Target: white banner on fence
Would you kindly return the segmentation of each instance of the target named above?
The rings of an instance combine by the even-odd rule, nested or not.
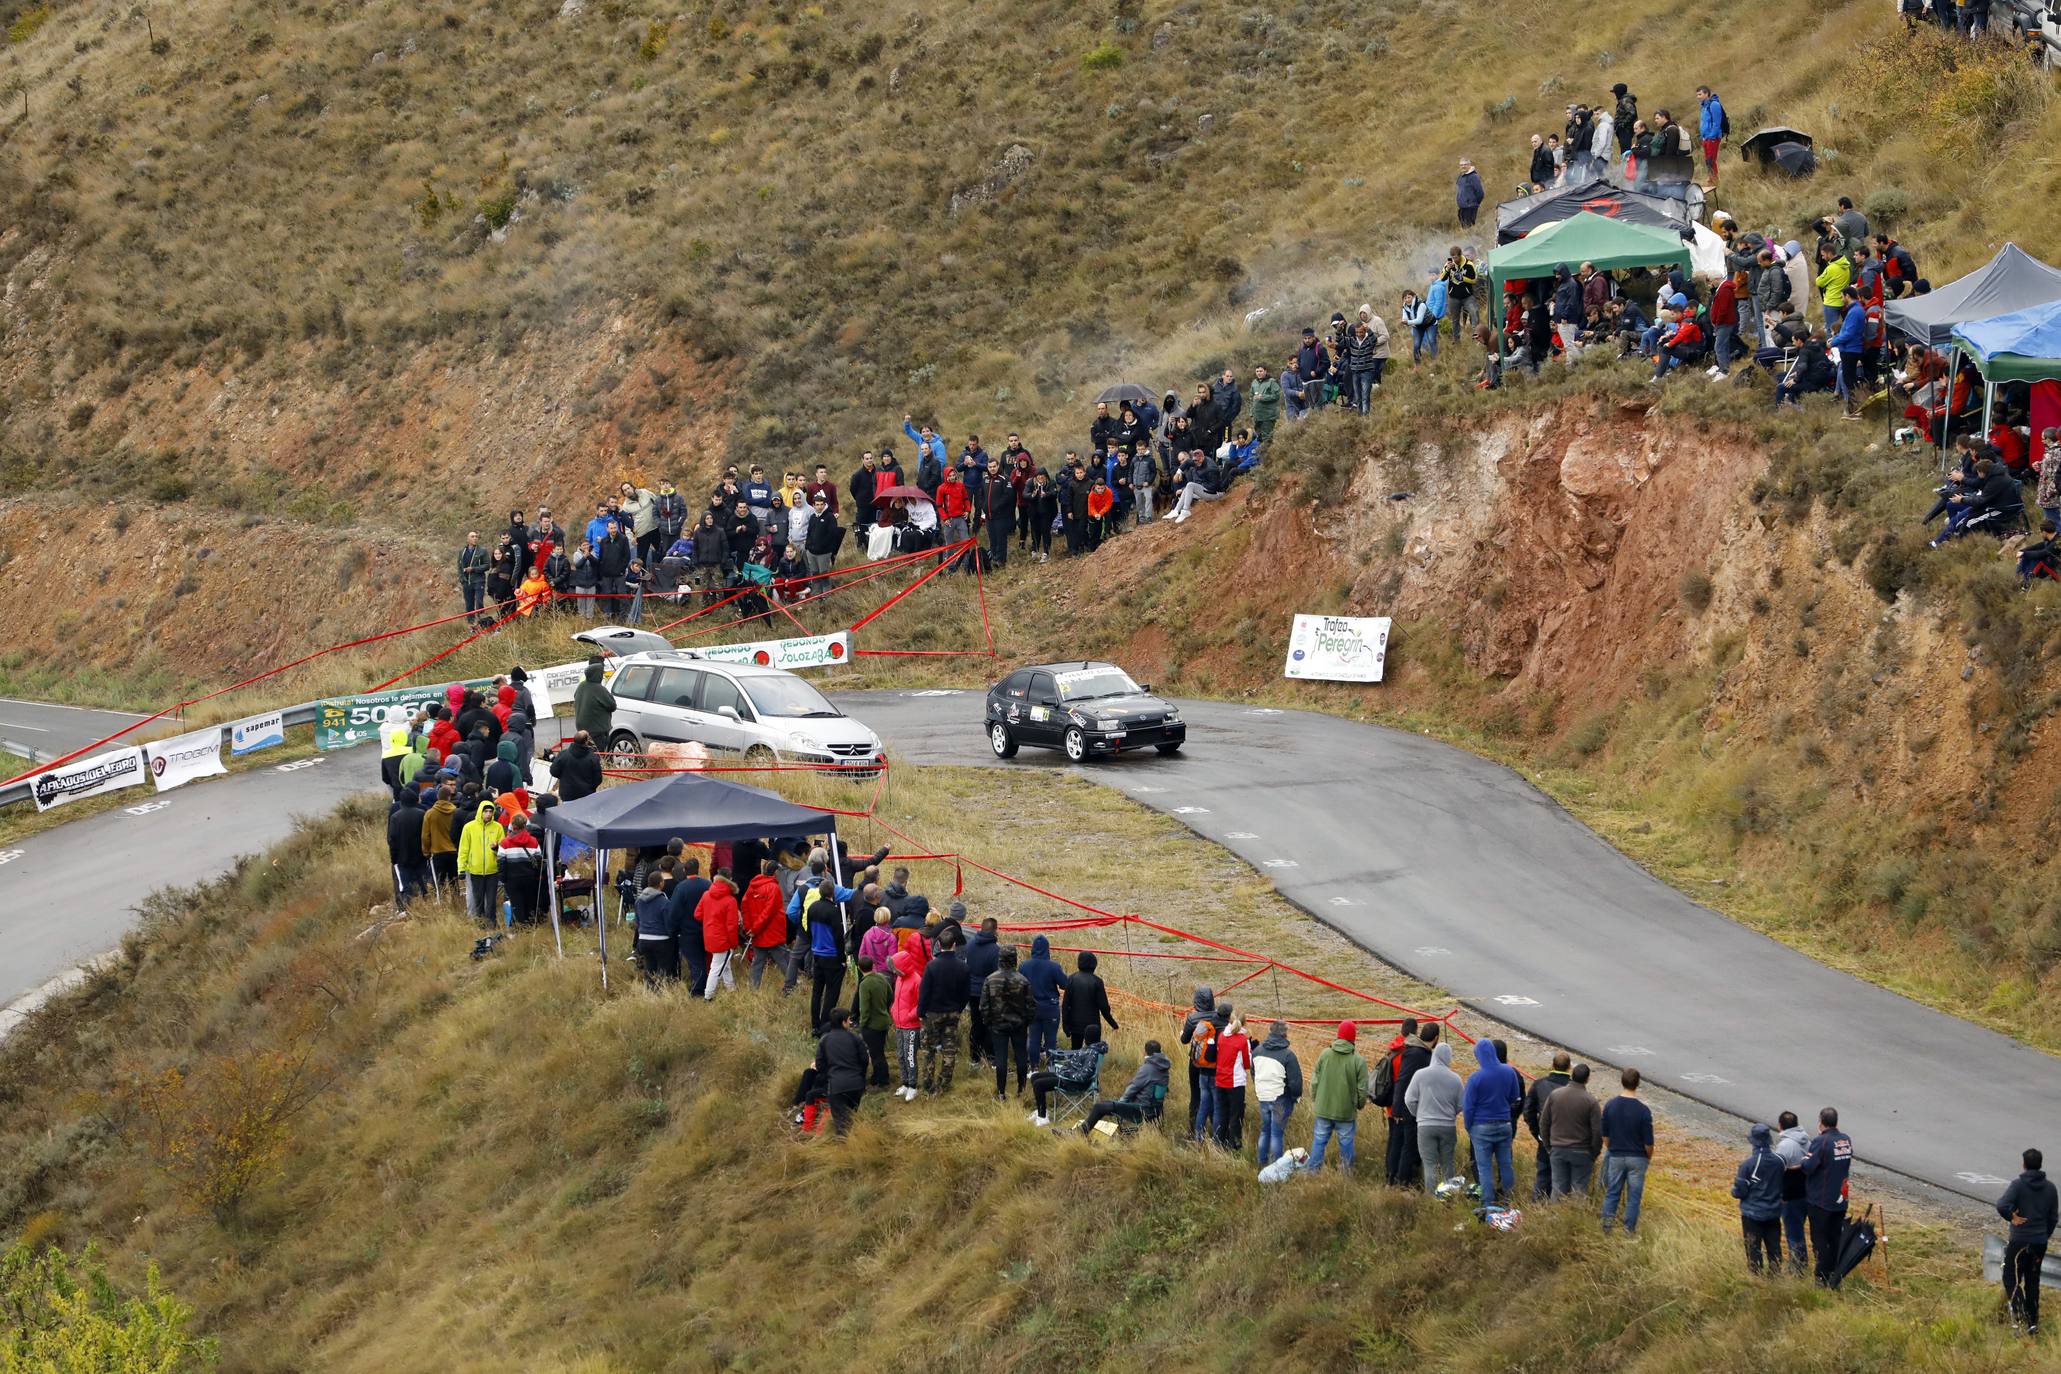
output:
[[[285,739],[282,710],[235,722],[231,728],[231,752],[233,756],[240,756],[261,749],[283,744]]]
[[[99,754],[56,767],[38,775],[31,782],[32,794],[40,812],[66,803],[142,784],[147,777],[142,748],[128,747]]]
[[[748,663],[790,670],[806,668],[846,665],[850,660],[850,631],[840,631],[827,635],[717,646],[693,646],[691,653],[711,661]]]
[[[165,791],[199,778],[226,774],[227,769],[220,757],[220,727],[211,726],[145,746],[145,758],[153,781],[158,791]]]
[[[537,713],[536,722],[554,715],[559,704],[570,706],[573,693],[584,677],[588,662],[584,659],[531,671],[527,682]],[[616,660],[604,660],[604,682],[609,674],[608,665]]]
[[[1283,676],[1290,678],[1356,682],[1381,682],[1391,621],[1388,617],[1342,617],[1296,614],[1294,619]]]

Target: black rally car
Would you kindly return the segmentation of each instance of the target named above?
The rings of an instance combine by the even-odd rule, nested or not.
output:
[[[1006,760],[1024,745],[1061,749],[1072,762],[1150,747],[1171,756],[1184,745],[1186,728],[1177,706],[1151,694],[1119,667],[1105,662],[1074,662],[1036,665],[1017,669],[990,688],[986,698],[985,727],[995,755]]]

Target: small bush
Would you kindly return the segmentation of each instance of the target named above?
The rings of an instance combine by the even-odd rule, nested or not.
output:
[[[88,402],[80,402],[69,411],[66,418],[66,427],[68,431],[79,432],[90,426],[96,412],[95,404]]]
[[[192,485],[186,478],[177,474],[164,474],[155,479],[149,489],[152,499],[163,502],[175,502],[187,500],[192,492]]]
[[[1901,220],[1909,212],[1909,197],[1899,187],[1885,186],[1874,190],[1865,199],[1864,209],[1872,227],[1878,231]]]
[[[36,1252],[27,1244],[18,1244],[0,1257],[0,1304],[10,1315],[10,1333],[3,1354],[8,1370],[147,1370],[162,1374],[196,1374],[216,1367],[217,1351],[214,1341],[188,1335],[192,1309],[161,1289],[157,1267],[149,1267],[142,1296],[126,1296],[116,1289],[89,1249],[76,1264],[55,1246]]]
[[[1678,598],[1693,613],[1699,614],[1708,608],[1712,600],[1714,588],[1710,577],[1699,569],[1689,569],[1682,572],[1678,585]]]
[[[7,29],[7,39],[10,44],[20,44],[33,36],[43,26],[50,16],[48,5],[36,5],[22,12]]]
[[[648,61],[653,60],[663,53],[669,44],[672,26],[671,20],[651,20],[648,25],[646,34],[639,46],[639,58]]]
[[[517,192],[511,187],[482,197],[476,202],[476,211],[491,231],[498,231],[507,227],[512,219],[517,199]]]
[[[1124,52],[1112,42],[1106,40],[1085,54],[1082,60],[1083,69],[1090,71],[1109,71],[1117,69],[1125,64]]]

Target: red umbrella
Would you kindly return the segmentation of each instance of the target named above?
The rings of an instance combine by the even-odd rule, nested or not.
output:
[[[896,485],[877,492],[875,500],[876,505],[893,500],[915,500],[930,503],[933,499],[930,494],[919,487],[911,485]]]

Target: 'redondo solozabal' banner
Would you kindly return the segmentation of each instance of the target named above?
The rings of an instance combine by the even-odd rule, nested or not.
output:
[[[1284,671],[1287,678],[1355,682],[1381,682],[1391,621],[1388,617],[1338,617],[1297,614],[1294,619]]]

